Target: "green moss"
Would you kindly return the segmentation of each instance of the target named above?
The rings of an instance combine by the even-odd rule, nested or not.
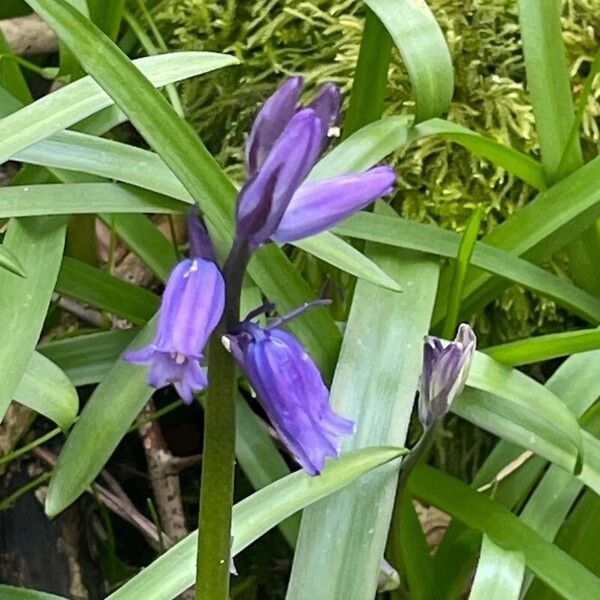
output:
[[[335,80],[346,92],[350,86],[360,42],[364,5],[360,0],[175,0],[160,0],[153,9],[157,23],[172,48],[223,51],[237,55],[244,62],[241,67],[182,86],[185,108],[206,144],[233,176],[242,179],[241,162],[244,134],[260,101],[270,93],[287,73],[302,73],[307,79],[307,93],[324,80]],[[429,4],[444,31],[454,59],[456,89],[448,118],[532,155],[540,156],[532,110],[527,93],[515,0],[429,0]],[[411,146],[393,157],[400,179],[394,203],[405,216],[460,231],[476,202],[484,204],[486,213],[481,229],[487,232],[534,196],[535,190],[494,165],[449,142],[430,137]],[[481,316],[479,326],[497,340],[561,327],[566,316],[550,302],[540,300],[518,288],[510,288],[496,304],[492,321]],[[565,0],[563,14],[564,35],[576,100],[600,40],[600,13],[597,0]],[[386,114],[410,113],[412,106],[410,83],[397,53],[390,68],[390,85]],[[600,77],[589,100],[583,126],[583,146],[586,157],[596,156],[600,142]]]

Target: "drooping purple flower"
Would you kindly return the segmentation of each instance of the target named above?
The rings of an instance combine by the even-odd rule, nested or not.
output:
[[[302,87],[302,78],[295,77],[286,81],[266,102],[256,117],[246,148],[246,163],[249,178],[238,196],[236,237],[254,248],[271,239],[282,242],[292,241],[318,233],[345,218],[391,190],[395,177],[391,167],[378,167],[359,173],[354,173],[312,183],[305,183],[306,178],[327,145],[329,131],[337,124],[341,103],[340,89],[332,83],[324,84],[307,108],[297,107]]]
[[[280,438],[297,462],[311,475],[317,475],[322,471],[327,457],[338,457],[340,450],[340,437],[355,432],[354,422],[339,415],[332,410],[329,403],[329,393],[315,364],[297,339],[285,330],[275,327],[266,329],[250,322],[243,322],[238,333],[228,335],[231,352],[256,391],[259,401]]]
[[[188,404],[193,401],[193,392],[203,389],[207,384],[207,377],[200,363],[204,357],[202,351],[208,339],[220,320],[224,307],[225,285],[220,270],[214,261],[197,256],[179,262],[169,276],[162,299],[155,339],[147,346],[138,350],[126,352],[122,357],[127,361],[148,365],[148,384],[158,389],[173,384],[181,397]]]
[[[419,400],[419,418],[423,425],[427,427],[447,413],[452,403],[464,389],[476,347],[476,337],[474,332],[468,324],[463,323],[459,327],[454,341],[444,340],[434,336],[426,336],[424,342],[424,361]]]

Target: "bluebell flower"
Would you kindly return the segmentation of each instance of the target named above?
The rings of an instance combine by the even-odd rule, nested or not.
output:
[[[167,281],[160,309],[156,336],[149,345],[138,350],[126,352],[122,357],[127,361],[148,365],[148,384],[157,389],[173,384],[182,399],[188,404],[193,401],[193,393],[206,387],[208,382],[205,371],[201,364],[203,357],[202,350],[221,318],[224,309],[225,285],[219,267],[212,259],[196,255],[192,258],[183,260],[176,265]],[[196,218],[196,224],[190,224],[190,242],[193,252],[207,254],[212,252],[208,238]]]
[[[338,457],[341,445],[340,437],[355,432],[354,422],[335,413],[330,407],[328,390],[324,383],[317,367],[300,343],[293,335],[278,327],[263,328],[254,323],[245,321],[238,332],[227,336],[231,352],[256,392],[258,398],[280,439],[298,463],[311,475],[317,475],[322,471],[327,457]]]
[[[304,107],[297,106],[302,89],[302,78],[295,77],[288,80],[267,100],[255,119],[246,147],[246,163],[248,178],[238,197],[236,237],[254,248],[271,239],[280,242],[288,242],[319,233],[364,207],[391,190],[395,179],[395,172],[389,167],[376,167],[363,172],[357,172],[309,183],[304,182],[327,145],[329,131],[337,124],[341,102],[340,90],[332,83],[324,84],[311,103]]]
[[[424,342],[424,360],[419,399],[419,418],[423,425],[427,427],[447,413],[452,403],[464,389],[476,347],[476,336],[470,325],[462,323],[459,327],[454,341],[443,340],[434,336],[426,336]]]

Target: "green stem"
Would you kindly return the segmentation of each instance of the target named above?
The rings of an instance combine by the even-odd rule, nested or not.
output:
[[[196,593],[196,600],[227,600],[229,596],[229,576],[231,541],[231,533],[235,455],[235,394],[236,388],[235,367],[232,356],[224,347],[221,341],[221,336],[217,333],[212,339],[209,348],[209,370],[211,382],[207,392],[207,401],[204,416],[204,440],[199,512]]]

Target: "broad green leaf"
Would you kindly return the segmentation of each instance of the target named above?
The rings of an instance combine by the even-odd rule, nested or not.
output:
[[[487,348],[483,351],[496,360],[509,366],[515,366],[539,362],[563,356],[594,350],[600,348],[600,330],[596,329],[573,331],[534,337]]]
[[[439,115],[447,110],[453,94],[454,86],[453,68],[450,53],[444,35],[429,8],[424,0],[365,0],[366,4],[380,19],[390,34],[401,54],[412,85],[412,92],[415,102],[415,118],[417,122]]]
[[[527,430],[532,438],[538,436],[550,442],[567,454],[583,453],[582,432],[576,419],[566,406],[547,388],[522,373],[501,364],[481,352],[476,352],[467,381],[467,385],[497,397],[495,403],[485,402],[485,408],[497,414],[499,424],[503,419],[511,423],[509,428]],[[502,437],[502,429],[498,426],[497,433]],[[471,400],[477,396],[470,395]]]
[[[152,395],[153,389],[146,384],[146,368],[119,360],[113,366],[88,400],[75,427],[71,431],[60,454],[50,482],[45,507],[46,513],[51,517],[56,515],[69,505],[85,490],[102,468],[144,405]],[[148,343],[154,335],[155,323],[153,318],[136,336],[130,344],[130,348],[137,349]]]
[[[466,389],[463,393],[452,405],[452,411],[459,416],[492,433],[519,446],[528,449],[572,473],[583,458],[580,472],[576,477],[599,494],[600,492],[600,441],[585,431],[581,432],[583,452],[578,455],[573,445],[571,445],[537,415],[521,408],[516,416],[511,414],[503,398],[480,390]],[[526,429],[523,425],[528,419],[535,430]]]
[[[14,394],[14,399],[20,403],[45,416],[56,423],[62,430],[67,430],[75,420],[79,406],[78,396],[73,384],[62,370],[50,360],[38,352],[34,352],[31,356]]]
[[[3,600],[67,600],[66,598],[56,595],[25,588],[21,588],[0,584],[0,598]]]
[[[426,466],[417,466],[408,481],[408,486],[412,494],[426,502],[433,504],[445,512],[462,521],[469,527],[482,531],[497,545],[506,550],[518,549],[523,553],[527,566],[541,579],[565,598],[571,600],[584,600],[597,597],[600,593],[600,580],[580,564],[554,545],[540,537],[533,529],[524,524],[514,515],[501,505],[476,492],[468,486],[440,471]]]
[[[84,78],[43,97],[18,111],[0,120],[0,162],[6,161],[19,151],[44,138],[71,125],[112,104],[112,100],[90,76]],[[146,84],[160,86],[237,63],[237,59],[222,54],[210,53],[181,52],[137,59],[132,67],[140,77],[149,77],[145,80]],[[84,23],[90,23],[78,13],[78,20]],[[117,73],[117,69],[111,68],[111,73]],[[70,6],[69,11],[78,12]]]
[[[469,600],[509,600],[514,597],[518,599],[525,571],[525,560],[522,552],[504,549],[494,543],[487,535],[483,535],[481,554],[469,596]]]
[[[552,298],[575,313],[593,322],[600,322],[600,301],[583,290],[543,269],[505,251],[482,242],[476,242],[470,264],[520,284]],[[359,239],[363,239],[451,258],[456,256],[460,242],[460,234],[434,226],[422,224],[407,220],[360,212],[333,228],[333,233]]]
[[[187,205],[158,194],[130,186],[112,183],[77,183],[73,184],[47,184],[4,187],[0,189],[0,218],[45,215],[65,215],[107,212],[114,213],[135,212],[177,213],[186,211]]]
[[[194,133],[178,116],[165,99],[117,47],[92,24],[84,19],[63,0],[27,0],[29,5],[49,23],[63,40],[80,58],[84,67],[116,102],[150,145],[155,148],[191,195],[200,205],[222,255],[233,237],[233,209],[236,190],[225,174]],[[267,246],[256,253],[250,267],[250,275],[267,297],[276,302],[281,311],[289,310],[314,297],[313,293],[281,251],[273,246]],[[326,375],[332,372],[339,345],[340,336],[335,323],[323,309],[313,311],[290,326],[303,341]],[[133,88],[137,94],[130,94]]]
[[[92,384],[102,381],[126,348],[137,334],[139,330],[133,329],[126,330],[115,330],[82,335],[53,341],[39,345],[37,351],[51,360],[59,366],[76,386]]]
[[[421,346],[423,337],[428,331],[430,312],[436,289],[438,265],[425,258],[370,244],[367,255],[398,281],[404,292],[396,294],[362,281],[358,282],[331,391],[331,402],[337,412],[356,421],[357,433],[345,441],[344,448],[361,448],[381,444],[403,444],[412,409],[422,359]],[[304,512],[288,592],[289,600],[311,597],[315,600],[323,598],[374,597],[380,560],[384,551],[396,490],[397,470],[384,468]],[[324,536],[322,531],[335,531],[335,535]]]
[[[38,217],[12,220],[4,239],[4,246],[12,253],[18,257],[27,275],[24,279],[4,270],[0,270],[0,330],[3,342],[0,346],[0,419],[3,417],[32,354],[41,332],[61,261],[65,234],[65,220],[61,217]]]
[[[150,320],[158,308],[159,300],[155,294],[143,288],[111,275],[104,271],[68,257],[64,257],[56,285],[56,290],[60,293],[74,298],[125,318],[136,324],[142,324]]]
[[[372,447],[342,455],[339,460],[331,461],[319,477],[311,477],[300,470],[266,487],[235,505],[233,510],[232,541],[232,555],[237,554],[285,518],[346,486],[368,472],[397,458],[403,454],[402,449],[383,447]],[[171,600],[195,582],[195,572],[197,533],[194,532],[165,553],[119,589],[108,596],[106,600]]]
[[[8,271],[21,277],[26,277],[26,273],[23,268],[18,259],[10,250],[2,245],[0,245],[0,266]]]

